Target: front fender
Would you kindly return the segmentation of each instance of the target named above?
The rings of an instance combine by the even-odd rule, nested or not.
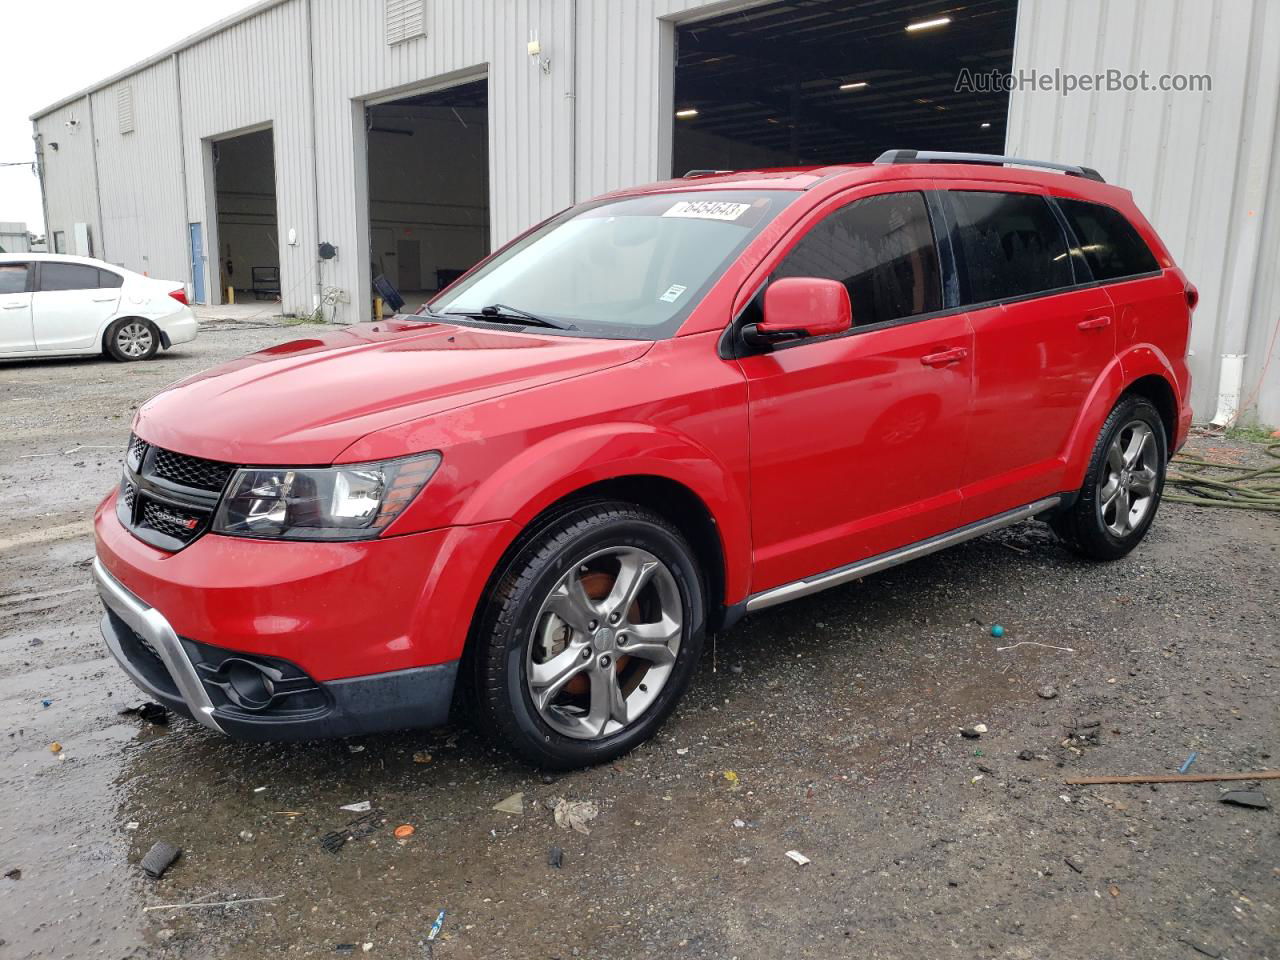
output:
[[[1097,378],[1065,445],[1062,457],[1065,467],[1063,489],[1076,490],[1083,485],[1090,458],[1103,424],[1120,397],[1131,384],[1146,376],[1155,375],[1165,380],[1176,398],[1182,397],[1179,387],[1180,380],[1167,356],[1154,344],[1143,343],[1132,346],[1114,358]],[[1185,429],[1182,425],[1185,402],[1179,398],[1179,421],[1177,428],[1180,436]]]
[[[608,422],[579,427],[547,438],[523,450],[486,478],[461,505],[454,522],[468,525],[510,519],[513,531],[522,530],[543,510],[572,493],[598,482],[632,476],[658,477],[683,485],[702,501],[716,525],[725,562],[726,602],[736,602],[747,595],[750,557],[748,505],[743,490],[730,471],[712,453],[688,437],[664,426],[631,422]]]

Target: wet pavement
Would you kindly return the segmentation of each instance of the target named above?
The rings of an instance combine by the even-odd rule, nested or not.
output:
[[[461,718],[442,730],[309,744],[257,745],[221,738],[178,718],[163,727],[118,712],[143,700],[103,651],[90,575],[89,511],[114,483],[134,407],[174,378],[315,328],[214,324],[195,342],[145,365],[82,360],[0,364],[0,483],[0,885],[0,958],[365,956],[394,958],[885,957],[1275,957],[1280,954],[1280,849],[1278,813],[1219,804],[1228,783],[1065,787],[1068,774],[1172,773],[1195,750],[1194,772],[1275,768],[1280,730],[1280,638],[1276,614],[1280,520],[1266,515],[1165,504],[1146,544],[1124,561],[1100,567],[1077,560],[1032,522],[866,580],[754,616],[709,646],[689,696],[654,741],[612,765],[548,778],[495,750]],[[550,808],[557,798],[593,801],[600,811],[585,834],[557,826]],[[160,839],[180,845],[183,855],[158,882],[144,878],[138,861]],[[372,830],[329,853],[320,840],[364,815],[339,808],[367,799]],[[1244,445],[1199,439],[1198,452],[1248,458]],[[523,814],[491,809],[521,791]],[[979,740],[961,738],[960,726],[986,724]],[[447,913],[438,939],[425,940],[441,910]],[[550,848],[563,848],[562,866],[548,865]],[[803,867],[785,857],[794,849],[812,860]],[[1279,805],[1280,782],[1260,786]],[[269,897],[229,908],[207,904]]]

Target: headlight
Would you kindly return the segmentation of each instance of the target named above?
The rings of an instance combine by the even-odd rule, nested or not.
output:
[[[247,468],[237,470],[218,509],[213,528],[216,533],[247,537],[310,540],[346,540],[374,538],[388,526],[429,480],[441,462],[441,454],[434,452],[401,459],[328,468]]]

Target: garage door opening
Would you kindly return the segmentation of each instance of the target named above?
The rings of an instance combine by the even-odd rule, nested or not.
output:
[[[225,300],[227,288],[234,288],[236,299],[278,300],[280,296],[280,258],[273,136],[270,128],[216,141],[212,145],[214,170],[219,290]]]
[[[934,2],[901,4],[887,0],[792,0],[755,7],[677,28],[674,88],[673,175],[693,169],[727,169],[871,161],[886,149],[904,148],[1003,153],[1009,94],[956,91],[957,79],[965,68],[973,75],[1011,70],[1017,0],[976,0],[963,7]]]
[[[369,106],[366,112],[368,152],[370,251],[372,275],[385,277],[405,301],[404,311],[414,310],[488,253],[490,234],[488,164],[487,81],[483,79],[445,89]]]

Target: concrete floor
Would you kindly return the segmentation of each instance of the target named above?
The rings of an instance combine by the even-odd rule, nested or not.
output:
[[[166,384],[221,360],[321,329],[267,327],[254,317],[207,325],[200,338],[145,365],[83,359],[0,364],[0,484],[0,958],[364,956],[394,958],[829,958],[1274,958],[1280,955],[1278,812],[1220,804],[1226,784],[1066,787],[1066,774],[1172,772],[1195,750],[1193,771],[1252,770],[1280,765],[1280,639],[1275,608],[1280,524],[1273,516],[1165,504],[1144,546],[1114,565],[1085,564],[1060,548],[1044,526],[1030,522],[852,585],[758,614],[709,646],[688,698],[653,741],[615,764],[551,778],[524,767],[477,735],[464,716],[442,730],[310,744],[254,745],[219,738],[183,720],[157,727],[117,711],[142,699],[103,650],[90,574],[89,512],[116,481],[133,409]],[[355,817],[340,805],[371,800],[375,831],[331,855],[318,840]],[[599,805],[589,836],[557,827],[548,806],[561,797]],[[183,856],[161,881],[144,880],[137,862],[158,839],[182,846]],[[1198,439],[1202,455],[1250,458],[1249,447]],[[498,813],[492,805],[522,791],[523,814]],[[165,905],[270,897],[233,908]],[[958,728],[981,721],[990,729],[977,740],[962,739]],[[441,909],[447,913],[440,939],[423,942]],[[562,868],[547,865],[551,846],[564,849]],[[792,849],[812,859],[801,868],[785,856]],[[401,823],[416,828],[404,841],[391,833]],[[1275,803],[1280,785],[1261,784]]]

